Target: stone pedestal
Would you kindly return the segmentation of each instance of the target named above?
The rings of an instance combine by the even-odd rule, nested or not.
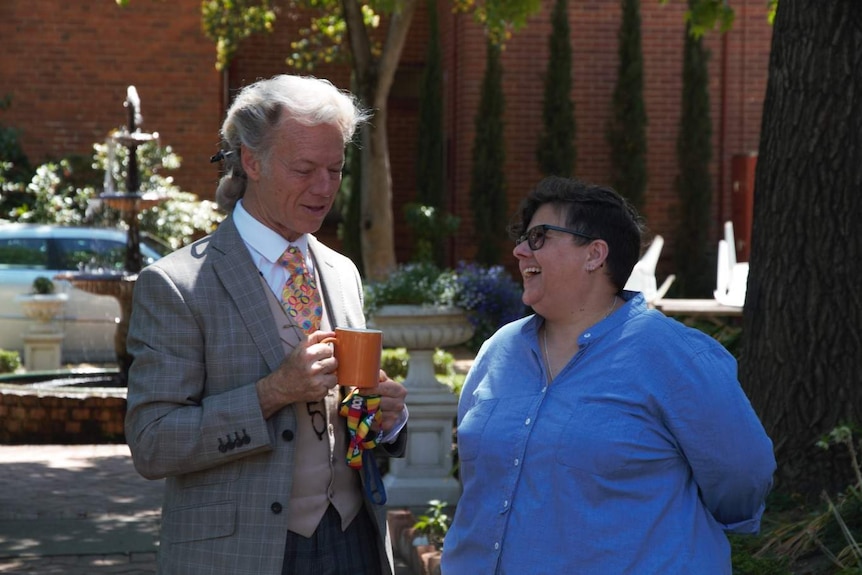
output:
[[[29,294],[17,296],[16,300],[20,303],[26,316],[34,321],[29,330],[21,336],[24,342],[24,360],[25,368],[29,371],[37,371],[56,370],[60,368],[62,357],[62,343],[64,336],[62,330],[55,325],[54,318],[62,314],[64,306],[69,297],[65,294]]]
[[[435,499],[454,505],[460,497],[460,484],[452,475],[452,455],[453,433],[457,411],[457,399],[450,389],[437,380],[434,372],[433,355],[436,348],[461,344],[472,336],[474,329],[462,309],[399,305],[385,306],[375,313],[369,325],[384,331],[384,347],[406,347],[410,358],[408,372],[404,384],[408,391],[407,404],[409,411],[409,433],[406,457],[390,459],[390,469],[384,480],[388,507],[427,507],[428,501]]]
[[[57,332],[40,332],[42,333],[31,332],[23,336],[24,346],[24,360],[26,371],[38,371],[57,370],[61,367],[63,333]]]

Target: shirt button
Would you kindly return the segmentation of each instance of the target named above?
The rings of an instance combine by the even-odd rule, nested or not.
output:
[[[495,550],[499,550],[500,546],[499,542],[495,542],[494,547]]]
[[[291,430],[287,429],[282,432],[282,439],[286,441],[292,441],[294,437],[294,433]]]
[[[525,421],[525,425],[530,425],[531,421],[531,418],[528,417]]]
[[[509,504],[508,500],[504,500],[503,505],[503,509],[508,508],[508,504]]]
[[[590,333],[586,333],[582,336],[585,338],[590,338],[591,336],[591,334]]]
[[[275,514],[280,514],[282,511],[282,506],[279,502],[275,502],[271,504],[271,511]]]
[[[519,460],[520,459],[516,458],[514,460],[514,466],[519,466]]]

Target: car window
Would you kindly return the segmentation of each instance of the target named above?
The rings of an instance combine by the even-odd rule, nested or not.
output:
[[[122,271],[124,266],[125,251],[126,247],[124,242],[110,240],[86,238],[55,238],[55,246],[58,264],[58,269],[67,270],[94,270]]]
[[[48,240],[44,238],[9,238],[0,240],[0,269],[48,269]]]

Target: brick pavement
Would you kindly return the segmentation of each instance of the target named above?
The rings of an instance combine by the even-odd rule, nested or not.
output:
[[[155,571],[158,531],[163,481],[148,481],[135,472],[127,445],[109,444],[105,445],[74,445],[0,446],[0,574],[74,575],[153,575]],[[400,561],[395,575],[410,575],[411,570]]]

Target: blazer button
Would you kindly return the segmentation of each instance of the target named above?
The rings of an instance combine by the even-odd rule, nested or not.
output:
[[[288,441],[292,441],[294,437],[294,433],[291,430],[287,429],[282,432],[282,436],[283,440]]]
[[[271,504],[271,511],[275,514],[280,514],[282,511],[282,506],[279,502],[275,502]]]

